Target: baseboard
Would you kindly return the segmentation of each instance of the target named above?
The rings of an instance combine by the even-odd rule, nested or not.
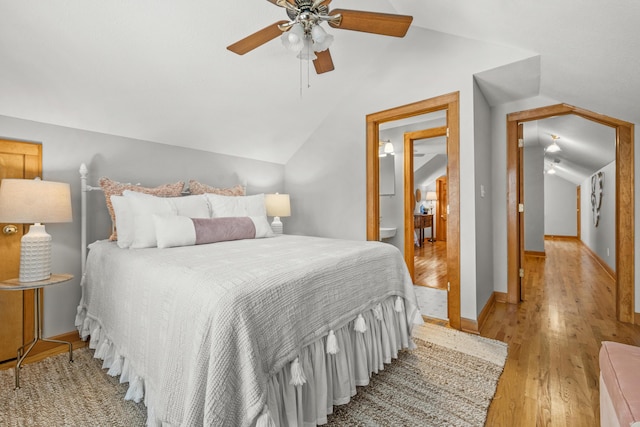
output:
[[[461,316],[461,330],[464,332],[470,333],[474,334],[479,335],[478,323],[474,320],[463,318]]]
[[[638,312],[634,313],[634,322],[636,325],[640,325],[640,313],[636,313]]]
[[[615,281],[617,280],[617,275],[615,271],[595,252],[587,245],[584,242],[580,241],[582,245],[596,262],[600,265],[611,278]]]
[[[481,311],[478,317],[478,333],[482,328],[487,318],[490,311],[494,308],[496,301],[496,296],[494,291],[490,296],[485,305]]]
[[[494,307],[497,302],[506,303],[507,299],[507,294],[502,292],[496,292],[494,291],[489,298],[480,313],[477,321],[465,318],[461,318],[461,329],[462,331],[479,335],[482,328],[490,312]]]
[[[507,303],[507,293],[494,291],[495,301],[498,303]]]
[[[546,255],[545,251],[529,251],[525,250],[524,252],[525,256],[542,257],[546,257]]]
[[[577,236],[573,236],[555,235],[545,235],[544,238],[546,240],[579,240]]]

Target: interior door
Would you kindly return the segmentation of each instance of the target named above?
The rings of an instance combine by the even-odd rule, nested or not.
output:
[[[16,358],[16,350],[25,342],[29,342],[33,336],[34,308],[33,304],[34,298],[33,290],[29,291],[0,291],[0,362]],[[0,180],[6,178],[26,178],[31,179],[41,175],[42,163],[42,148],[41,144],[4,140],[0,140]],[[28,229],[29,225],[13,224],[0,224],[0,277],[0,281],[19,277],[20,241],[21,237]],[[8,225],[14,225],[18,228],[16,233],[11,233],[10,229],[4,229]]]
[[[435,234],[435,241],[447,241],[447,214],[448,198],[447,179],[445,175],[444,177],[437,178],[436,183],[436,189],[437,199],[435,217],[436,221]]]
[[[519,222],[519,234],[518,238],[519,244],[519,276],[520,298],[521,302],[525,300],[524,275],[525,230],[524,226],[525,222],[524,214],[525,216],[524,182],[524,144],[523,133],[524,127],[523,123],[519,123],[517,129],[518,147],[518,169],[519,177],[518,198],[520,206],[524,206],[522,209],[518,208],[520,217]],[[530,207],[531,210],[534,207]]]

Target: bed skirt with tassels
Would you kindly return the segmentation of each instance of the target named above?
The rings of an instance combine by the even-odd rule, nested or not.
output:
[[[408,322],[402,297],[393,296],[365,311],[347,323],[301,349],[298,356],[268,380],[265,405],[262,414],[257,417],[254,424],[258,427],[277,426],[312,426],[326,424],[334,406],[348,403],[356,393],[356,386],[366,386],[372,374],[378,373],[398,355],[399,350],[416,348],[410,336],[413,325]],[[79,311],[76,320],[82,339],[90,338],[89,347],[96,350],[93,357],[103,359],[103,368],[108,370],[109,375],[120,376],[120,383],[129,382],[129,389],[124,399],[140,402],[143,398],[148,410],[147,426],[165,425],[154,414],[154,392],[136,372],[127,359],[119,355],[117,343],[113,343],[101,330],[100,321],[89,316],[83,311]],[[414,322],[421,323],[421,316],[417,312]]]

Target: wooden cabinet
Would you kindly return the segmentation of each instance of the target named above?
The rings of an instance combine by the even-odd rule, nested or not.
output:
[[[433,214],[414,214],[414,228],[417,229],[418,235],[418,245],[422,246],[425,236],[424,237],[425,228],[430,228],[431,230],[430,240],[433,240]]]

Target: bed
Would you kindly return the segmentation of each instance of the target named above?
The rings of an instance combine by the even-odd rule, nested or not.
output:
[[[320,425],[326,423],[334,405],[346,404],[356,394],[356,387],[368,384],[371,375],[383,369],[401,350],[414,348],[410,335],[414,324],[422,322],[411,281],[401,254],[394,246],[379,242],[341,240],[301,236],[280,235],[266,238],[242,239],[172,247],[122,248],[114,241],[103,240],[91,243],[84,267],[82,293],[75,324],[110,374],[129,384],[126,399],[145,402],[148,412],[148,425],[200,425],[259,426]],[[83,201],[88,187],[84,173]]]

